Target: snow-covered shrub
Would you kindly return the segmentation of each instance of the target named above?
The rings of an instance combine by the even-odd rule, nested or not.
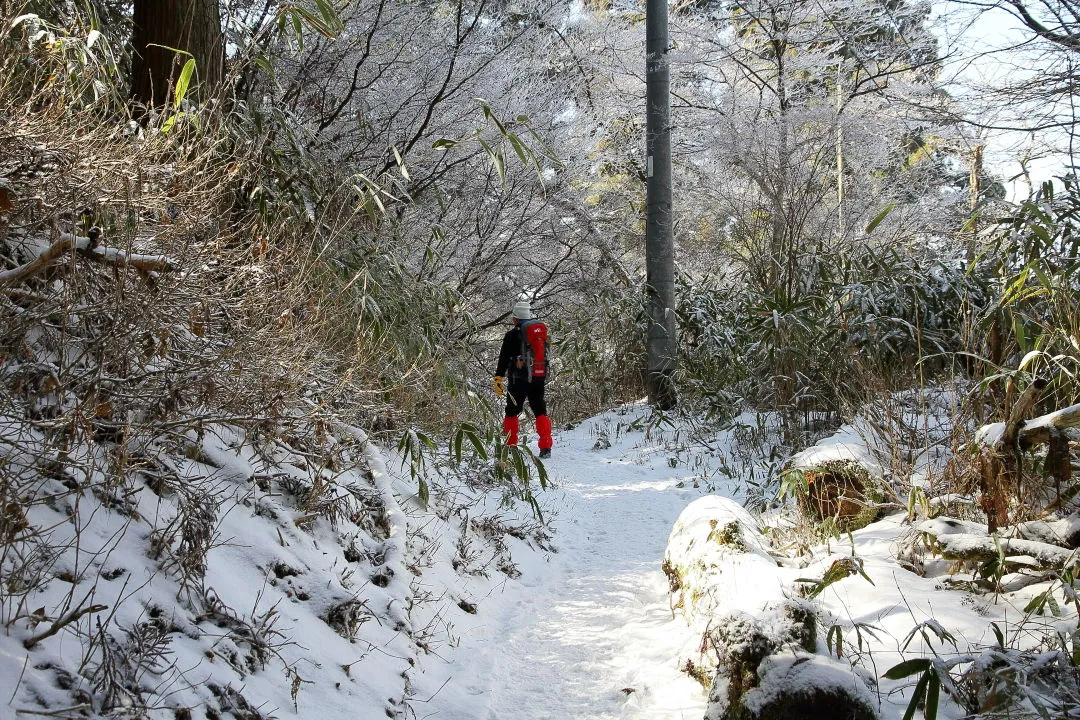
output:
[[[553,331],[553,352],[557,365],[556,385],[552,389],[552,396],[558,395],[560,412],[570,419],[584,417],[596,411],[638,399],[644,394],[645,342],[647,335],[647,311],[644,293],[629,292],[625,289],[598,286],[590,297],[572,312],[560,313]]]
[[[703,642],[716,657],[715,675],[708,684],[710,704],[715,707],[734,706],[745,693],[759,684],[759,667],[765,659],[785,649],[795,648],[812,653],[816,650],[817,634],[817,621],[812,607],[801,601],[788,601],[780,605],[767,608],[755,616],[740,611],[714,616]]]
[[[953,688],[956,698],[968,713],[988,718],[1055,717],[1071,717],[1080,711],[1080,671],[1076,658],[1060,650],[1037,652],[998,648],[981,653],[960,675]]]
[[[710,690],[710,705],[705,716],[707,720],[817,720],[821,718],[835,718],[845,720],[874,720],[878,717],[877,704],[864,679],[848,665],[822,656],[793,653],[781,653],[764,658],[757,669],[758,684],[739,696],[737,700],[729,704],[722,701],[713,703],[713,694]]]
[[[968,275],[955,261],[945,258],[927,260],[863,248],[851,251],[853,255],[822,258],[816,276],[808,277],[796,298],[779,293],[764,294],[727,276],[679,277],[680,368],[695,396],[704,399],[708,408],[731,408],[737,398],[784,413],[788,443],[799,446],[812,418],[827,413],[837,415],[864,401],[868,390],[894,391],[920,379],[913,371],[919,366],[925,379],[952,370],[951,354],[966,349],[970,315],[985,306],[988,296],[979,274]]]

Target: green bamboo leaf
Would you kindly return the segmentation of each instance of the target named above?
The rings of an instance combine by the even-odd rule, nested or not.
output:
[[[1047,598],[1047,594],[1045,592],[1033,597],[1024,608],[1024,613],[1029,614],[1033,613],[1041,615],[1043,611]],[[997,630],[996,634],[1000,634],[1000,630]],[[999,639],[999,646],[1003,645]]]
[[[196,64],[194,59],[188,59],[185,63],[177,80],[174,95],[174,100],[173,105],[175,110],[179,108],[189,88],[192,76],[195,70]]]
[[[997,645],[998,649],[1004,649],[1005,643],[1004,639],[1004,635],[1000,627],[997,622],[992,622],[991,627],[995,635],[997,641]],[[1029,612],[1026,609],[1025,612]]]
[[[254,63],[268,75],[273,77],[274,71],[273,65],[272,65],[267,58],[260,56],[253,59]]]
[[[883,677],[890,679],[897,680],[927,670],[931,665],[930,659],[920,658],[902,662],[886,671]]]
[[[526,498],[532,508],[535,517],[542,523],[543,521],[543,515],[539,504],[535,497],[532,493],[527,493]]]
[[[961,232],[970,232],[977,228],[977,225],[986,208],[980,208],[967,219],[961,227]]]
[[[336,10],[328,0],[316,0],[316,4],[326,26],[335,29],[335,34],[343,29],[343,24]]]
[[[407,181],[411,180],[411,179],[402,157],[396,146],[391,146],[392,151],[398,168],[403,178]]]
[[[537,473],[539,483],[542,489],[547,489],[548,485],[548,473],[543,463],[535,456],[531,457]]]
[[[417,497],[423,509],[427,509],[430,498],[430,490],[428,485],[424,479],[420,477],[419,481]]]
[[[456,463],[460,465],[462,460],[462,430],[459,428],[452,438],[451,443],[451,450],[452,456],[455,460]]]
[[[1055,284],[1042,268],[1040,263],[1035,262],[1031,264],[1031,268],[1034,273],[1046,290],[1051,291],[1055,288]]]
[[[1022,371],[1027,369],[1032,362],[1036,359],[1047,355],[1042,351],[1036,350],[1032,350],[1027,352],[1018,365],[1017,369]],[[1014,317],[1014,332],[1018,334],[1018,343],[1023,350],[1025,344],[1019,334],[1024,332],[1022,323],[1017,322]]]
[[[843,631],[841,625],[833,625],[830,629],[826,639],[827,643],[827,647],[830,651],[835,653],[838,659],[842,657]]]
[[[1001,307],[1006,307],[1014,302],[1024,289],[1030,272],[1030,264],[1021,270],[1005,290],[999,303]]]
[[[504,164],[500,156],[500,153],[489,144],[481,138],[478,141],[489,156],[496,171],[500,179],[505,179],[505,171]]]
[[[924,699],[931,674],[928,669],[920,678],[916,685],[911,699],[902,720],[912,720],[920,702]]]
[[[892,212],[895,207],[895,203],[889,203],[866,227],[864,232],[868,234],[872,233],[875,228]]]
[[[924,709],[924,716],[925,720],[936,720],[939,700],[941,682],[936,672],[928,673],[931,676],[927,688]]]
[[[427,446],[430,450],[434,450],[437,446],[435,440],[430,436],[420,431],[416,431],[416,434],[423,444]]]
[[[506,136],[515,152],[515,153],[523,164],[529,164],[526,155],[526,150],[523,144],[516,134],[508,132]]]
[[[294,35],[299,51],[304,51],[302,19],[300,14],[295,11],[291,13],[291,17]]]
[[[473,446],[474,450],[479,458],[485,461],[489,459],[489,454],[477,428],[470,423],[464,423],[465,433],[466,437]]]
[[[1033,353],[1036,355],[1041,354],[1035,351],[1029,351],[1029,346],[1027,341],[1026,330],[1023,320],[1019,314],[1013,314],[1012,319],[1013,330],[1017,345],[1023,351],[1028,351],[1019,369],[1023,369],[1023,365]]]

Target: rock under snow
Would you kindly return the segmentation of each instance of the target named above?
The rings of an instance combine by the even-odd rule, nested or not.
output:
[[[848,664],[818,655],[785,654],[766,657],[758,668],[760,684],[746,693],[738,703],[717,714],[710,710],[705,720],[817,720],[822,717],[841,720],[874,720],[878,717],[877,706],[867,684]]]
[[[736,607],[758,606],[762,608],[783,600],[783,588],[777,573],[777,564],[768,551],[768,544],[750,513],[730,498],[707,496],[690,503],[680,515],[670,535],[665,555],[664,568],[671,587],[673,608],[680,608],[692,623],[695,617],[709,617]]]

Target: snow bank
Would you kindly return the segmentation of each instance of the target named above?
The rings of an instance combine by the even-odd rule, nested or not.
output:
[[[64,462],[48,461],[46,442],[37,434],[14,435],[0,418],[6,467],[20,466],[31,492],[19,521],[35,535],[6,539],[13,551],[1,557],[7,593],[0,595],[0,611],[8,629],[0,638],[0,689],[11,712],[61,714],[64,707],[110,717],[132,706],[147,720],[172,720],[197,707],[245,718],[405,717],[418,691],[429,697],[438,691],[420,677],[426,658],[452,652],[454,627],[475,616],[480,601],[516,570],[509,550],[531,554],[532,548],[507,536],[532,537],[531,510],[508,508],[501,488],[471,489],[456,478],[430,476],[432,510],[403,507],[414,492],[392,468],[398,465],[360,430],[342,425],[322,436],[256,436],[243,428],[218,424],[143,443],[130,454],[131,471],[116,478],[105,445],[72,445]],[[38,583],[24,598],[10,592],[14,582]]]
[[[680,608],[691,622],[708,621],[714,614],[732,609],[759,609],[783,600],[783,587],[777,572],[777,564],[768,551],[768,542],[761,534],[753,517],[732,499],[711,495],[695,500],[681,513],[669,537],[664,565],[673,593],[672,607]]]

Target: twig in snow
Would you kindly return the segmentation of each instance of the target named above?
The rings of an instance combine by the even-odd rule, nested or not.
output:
[[[89,704],[84,703],[74,706],[52,710],[17,709],[15,714],[22,715],[34,715],[52,717],[58,717],[68,713],[79,713],[80,718],[87,711],[92,709]]]
[[[31,649],[37,644],[43,640],[54,635],[66,626],[78,620],[87,614],[99,612],[108,609],[108,606],[95,604],[82,608],[78,608],[71,611],[56,621],[44,632],[26,639],[22,642],[25,649]]]

